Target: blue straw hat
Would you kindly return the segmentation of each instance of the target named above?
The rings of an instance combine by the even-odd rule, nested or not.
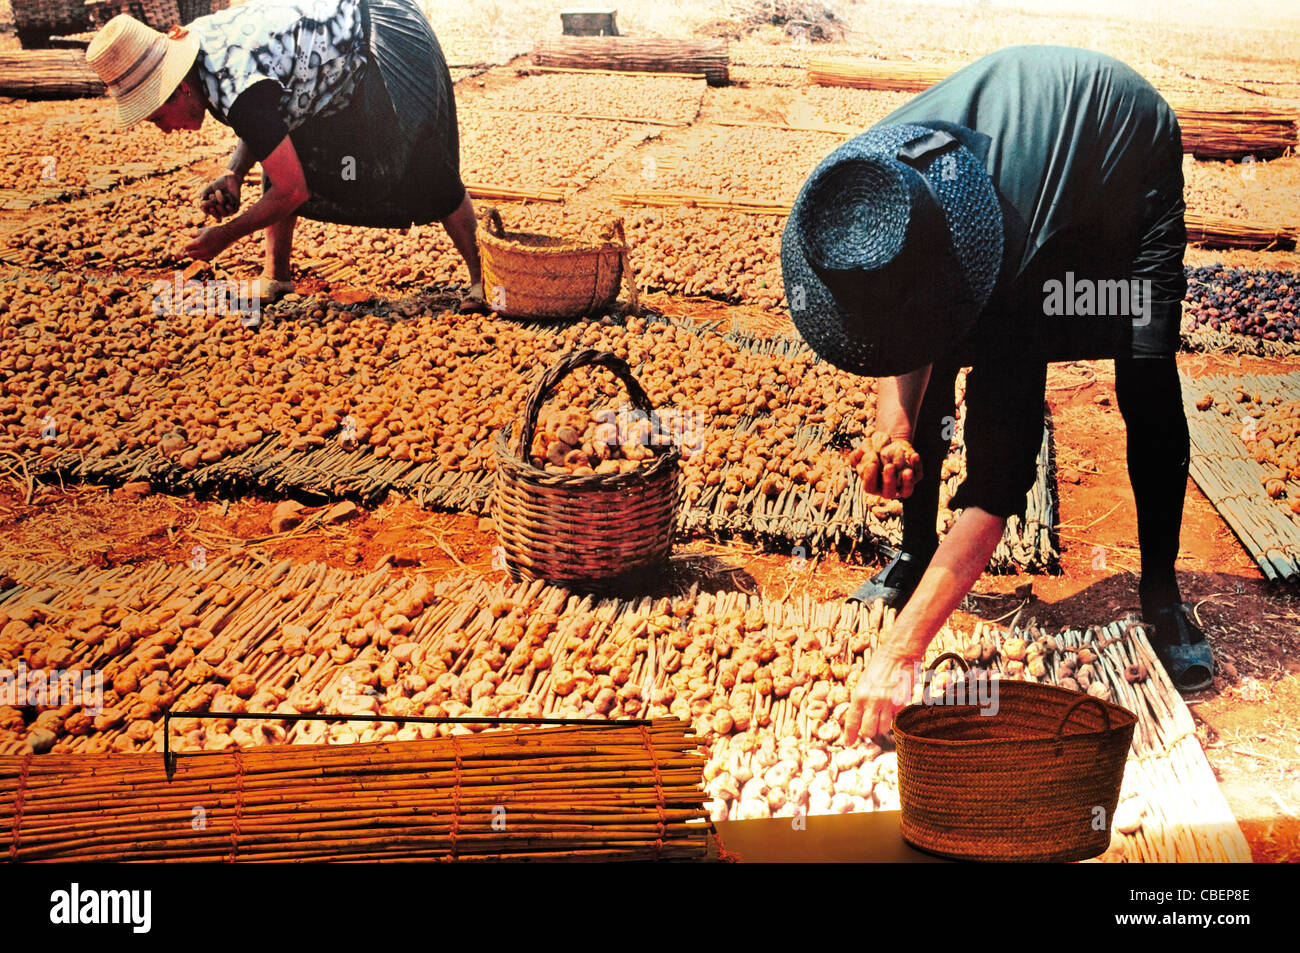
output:
[[[894,376],[919,368],[952,350],[972,328],[997,283],[1003,255],[1003,220],[999,201],[982,161],[967,147],[977,135],[950,123],[900,124],[874,128],[839,147],[817,166],[799,193],[783,233],[781,255],[787,301],[799,333],[822,358],[845,370],[868,376]]]

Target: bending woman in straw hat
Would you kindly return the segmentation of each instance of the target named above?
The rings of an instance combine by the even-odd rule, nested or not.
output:
[[[219,219],[239,211],[241,182],[256,161],[263,167],[262,198],[229,221],[199,231],[184,251],[195,259],[210,260],[234,242],[262,228],[267,232],[263,296],[275,298],[291,290],[290,259],[295,218],[378,227],[399,227],[440,221],[467,265],[471,288],[463,308],[481,308],[482,294],[474,209],[459,176],[459,143],[452,85],[443,55],[427,21],[410,0],[252,0],[163,35],[125,15],[116,16],[94,37],[86,56],[117,102],[121,121],[128,126],[146,118],[164,131],[200,128],[206,113],[234,129],[240,139],[227,171],[202,191],[201,207]]]
[[[1140,602],[1158,652],[1176,685],[1188,691],[1210,684],[1214,663],[1210,647],[1182,602],[1174,572],[1189,459],[1189,440],[1177,369],[1185,242],[1181,136],[1175,113],[1150,84],[1121,62],[1097,53],[1058,47],[1016,47],[989,55],[932,88],[825,158],[802,187],[782,236],[783,273],[793,318],[803,336],[829,363],[881,380],[877,425],[890,442],[868,459],[878,475],[868,490],[905,498],[902,552],[851,598],[903,606],[890,636],[877,650],[858,684],[846,724],[849,739],[885,734],[897,709],[910,700],[915,666],[944,622],[983,572],[1012,514],[1023,515],[1042,438],[1047,363],[1113,358],[1118,402],[1128,433],[1128,468],[1136,502],[1141,559]],[[971,367],[966,386],[967,477],[950,505],[961,514],[940,546],[936,538],[940,474],[952,433],[955,376],[962,366]]]

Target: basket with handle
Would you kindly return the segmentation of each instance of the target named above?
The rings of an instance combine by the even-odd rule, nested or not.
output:
[[[609,221],[595,243],[574,241],[553,236],[522,232],[507,233],[496,208],[486,208],[481,215],[478,233],[485,300],[492,310],[507,317],[557,319],[571,318],[600,312],[614,305],[621,285],[626,285],[629,309],[637,311],[637,294],[622,219]]]
[[[496,463],[493,516],[509,573],[514,579],[537,578],[581,589],[621,589],[666,563],[675,531],[681,474],[681,452],[674,444],[657,448],[654,457],[630,472],[583,475],[552,472],[534,467],[529,458],[541,408],[565,377],[583,366],[602,366],[616,375],[626,388],[633,405],[648,416],[655,432],[661,432],[652,404],[625,362],[612,353],[586,349],[569,352],[544,374],[531,392],[520,420],[518,449],[511,448],[512,424],[499,431],[495,447]]]
[[[996,679],[986,683],[991,693],[976,704],[927,703],[905,707],[894,718],[894,736],[897,747],[902,836],[915,847],[950,858],[992,861],[1075,861],[1095,856],[1106,851],[1136,717],[1130,711],[1097,698],[1052,685]],[[934,660],[931,672],[947,659],[967,667],[960,657],[950,652]],[[970,701],[975,688],[968,680],[963,701]]]

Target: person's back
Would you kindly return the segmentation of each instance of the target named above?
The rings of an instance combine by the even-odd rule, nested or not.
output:
[[[1003,333],[1032,338],[1050,337],[1041,344],[1052,357],[1087,357],[1095,328],[1043,321],[1045,283],[1073,277],[1081,281],[1151,279],[1155,297],[1168,303],[1181,301],[1185,288],[1181,265],[1182,211],[1181,139],[1175,112],[1146,79],[1121,61],[1094,51],[1052,46],[1016,46],[989,54],[914,98],[877,124],[950,122],[982,134],[986,168],[1002,202],[1006,237],[1002,281],[987,309],[990,322],[1006,322]],[[1095,342],[1098,350],[1111,347],[1109,339]]]
[[[986,166],[997,190],[1022,217],[1028,242],[1013,266],[1022,269],[1034,252],[1062,231],[1074,229],[1083,221],[1117,235],[1133,231],[1115,219],[1129,219],[1161,160],[1181,162],[1181,145],[1175,113],[1148,81],[1121,61],[1094,51],[1052,46],[1017,46],[991,53],[920,94],[878,124],[940,120],[954,122],[990,137]]]
[[[250,2],[195,19],[187,28],[198,37],[200,52],[197,63],[208,100],[220,120],[228,121],[237,99],[259,82],[273,81],[279,89],[278,110],[291,131],[309,118],[327,116],[346,107],[367,63],[365,14],[355,0],[250,0]]]
[[[1138,593],[1155,649],[1180,691],[1209,685],[1214,655],[1181,596],[1175,573],[1189,446],[1177,365],[1185,241],[1181,138],[1175,113],[1138,73],[1102,53],[1053,47],[1013,47],[985,57],[931,89],[825,157],[800,190],[782,237],[783,274],[796,327],[821,357],[853,373],[880,378],[876,427],[861,475],[868,491],[903,498],[903,540],[894,560],[849,597],[903,607],[890,638],[878,647],[857,686],[845,729],[849,738],[888,731],[901,666],[917,659],[988,561],[1010,516],[1021,515],[1036,474],[1048,364],[1060,360],[1114,359],[1117,402],[1127,429],[1128,467],[1136,503],[1142,570]],[[970,366],[965,392],[967,477],[948,505],[960,514],[941,545],[935,532],[940,467],[949,447],[955,380],[961,367]]]

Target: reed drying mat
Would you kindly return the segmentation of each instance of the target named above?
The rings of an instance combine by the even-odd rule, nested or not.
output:
[[[108,97],[81,100],[6,102],[0,118],[0,137],[6,143],[4,188],[0,188],[0,210],[22,210],[111,190],[137,180],[163,174],[204,161],[224,164],[237,140],[227,127],[211,122],[199,131],[180,131],[168,137],[151,127],[125,134],[117,120],[116,109]]]
[[[181,153],[170,152],[161,154],[150,160],[89,166],[84,170],[84,184],[69,182],[59,183],[54,176],[49,183],[26,189],[0,188],[0,210],[27,210],[46,205],[72,201],[111,192],[127,185],[180,171],[205,160],[210,162],[221,161],[232,150],[219,146],[202,146],[191,152]]]
[[[489,460],[451,465],[441,456],[423,462],[381,455],[367,443],[350,448],[342,439],[342,426],[288,443],[276,428],[266,427],[260,440],[244,449],[187,469],[152,442],[106,449],[98,442],[82,449],[42,447],[42,454],[25,454],[19,469],[35,478],[112,483],[145,480],[171,491],[237,494],[251,490],[272,496],[307,494],[321,499],[350,498],[372,503],[393,490],[427,506],[474,513],[487,511],[493,477]],[[443,386],[451,393],[476,394],[491,379],[495,392],[483,398],[523,404],[532,375],[577,343],[609,350],[643,348],[644,356],[632,366],[639,379],[657,356],[651,334],[632,332],[624,322],[520,324],[496,317],[483,317],[472,331],[443,309],[430,308],[427,298],[343,306],[340,316],[373,324],[385,343],[349,360],[354,371],[325,392],[346,420],[349,383],[364,374],[371,382],[369,395],[387,395],[397,403],[419,400],[413,389],[421,370],[394,371],[391,364],[408,340],[420,340],[430,361],[455,364]],[[755,481],[734,492],[724,492],[739,460],[718,466],[717,480],[680,508],[679,531],[723,538],[738,536],[785,550],[801,545],[808,553],[899,544],[899,504],[878,500],[868,504],[839,449],[851,443],[842,421],[834,427],[801,427],[795,443],[846,477],[841,491],[818,501],[811,485],[793,482],[773,498]],[[241,329],[236,315],[219,318],[220,340],[214,339],[202,315],[153,317],[122,312],[139,336],[129,347],[142,355],[182,348],[186,359],[169,361],[164,374],[138,373],[139,420],[171,407],[175,394],[216,394],[216,372],[236,378],[234,386],[266,403],[265,372],[254,368],[283,351],[293,352],[300,334],[324,319],[318,299],[267,308],[257,332]],[[773,400],[791,402],[799,381],[789,376],[812,364],[838,391],[862,386],[818,361],[801,342],[761,341],[717,335],[713,327],[648,315],[646,325],[671,330],[692,360],[751,358],[776,377]],[[1029,496],[1026,520],[1013,519],[990,565],[995,570],[1051,571],[1057,564],[1055,481],[1049,428],[1040,453],[1038,479]],[[772,410],[746,415],[714,406],[713,398],[691,397],[703,387],[692,375],[676,372],[677,408],[692,414],[702,431],[733,442],[763,431]],[[47,310],[42,321],[25,324],[20,341],[40,341],[56,335]],[[302,356],[281,359],[280,367],[312,388],[321,385],[305,380],[312,363]],[[949,461],[952,485],[961,471],[959,452]],[[113,421],[112,430],[124,433],[142,425]],[[62,325],[56,333],[65,338],[79,333]],[[247,358],[234,358],[228,348],[246,350]],[[504,411],[498,427],[515,415]],[[958,443],[964,407],[957,416]]]
[[[1255,460],[1241,434],[1249,405],[1233,401],[1233,389],[1239,385],[1247,392],[1262,396],[1265,407],[1273,397],[1286,401],[1300,400],[1300,371],[1285,375],[1246,375],[1226,377],[1183,378],[1182,388],[1191,441],[1190,475],[1241,541],[1267,579],[1293,581],[1300,577],[1300,517],[1290,511],[1286,498],[1270,499],[1262,479],[1273,469]],[[1215,395],[1216,403],[1230,402],[1227,416],[1213,406],[1201,412],[1195,403],[1205,394]],[[1300,482],[1290,481],[1287,486],[1290,497],[1300,495]]]
[[[662,127],[637,121],[625,122],[574,118],[530,112],[485,111],[472,106],[457,111],[460,140],[461,174],[468,181],[508,184],[520,188],[560,189],[569,192],[581,189],[648,138],[656,136]],[[538,143],[547,143],[545,151],[539,151]]]
[[[1285,359],[1300,356],[1300,343],[1277,340],[1268,340],[1257,336],[1201,327],[1192,328],[1185,325],[1181,335],[1182,350],[1193,352],[1256,356],[1266,358]]]
[[[0,759],[0,826],[8,829],[8,861],[473,861],[620,861],[703,860],[708,854],[710,832],[700,782],[703,760],[683,721],[660,719],[650,723],[491,731],[429,740],[346,746],[282,746],[177,755],[175,774],[168,774],[158,754],[48,755]]]
[[[792,815],[802,803],[811,814],[898,809],[894,752],[838,743],[852,682],[863,669],[893,610],[802,597],[783,599],[681,586],[676,595],[625,600],[578,596],[538,581],[510,584],[468,575],[428,582],[384,569],[362,575],[284,561],[271,566],[223,557],[199,570],[160,563],[105,571],[28,563],[2,568],[9,578],[0,594],[0,665],[64,670],[81,663],[106,679],[98,715],[72,705],[44,711],[29,725],[15,708],[0,708],[0,754],[48,758],[85,754],[158,752],[163,748],[161,711],[268,712],[443,718],[679,719],[689,722],[708,758],[703,775],[713,819]],[[1116,624],[1054,635],[1039,680],[1062,684],[1069,659],[1079,670],[1091,651],[1091,682],[1138,717],[1109,860],[1246,860],[1250,855],[1197,742],[1189,712],[1156,660],[1140,626]],[[474,725],[176,718],[170,743],[176,751],[224,751],[290,744],[362,744],[472,737]],[[1010,677],[1033,678],[1038,669],[1019,661],[1042,631],[1019,623],[1008,633],[982,622],[975,630],[944,629],[932,652],[956,651]],[[690,568],[679,555],[674,571],[689,578]]]

